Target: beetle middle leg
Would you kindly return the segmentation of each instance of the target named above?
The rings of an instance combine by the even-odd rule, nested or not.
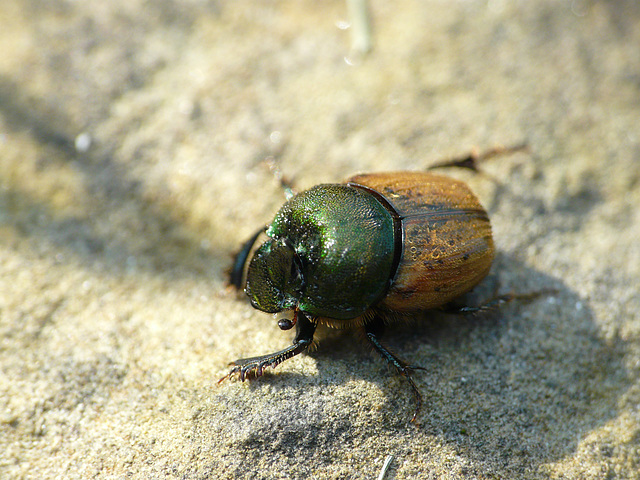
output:
[[[283,174],[278,165],[274,157],[268,157],[265,161],[265,163],[268,167],[274,177],[278,182],[283,190],[286,199],[288,200],[293,197],[296,193],[294,182]]]
[[[377,314],[371,321],[365,324],[364,329],[366,337],[369,342],[379,355],[394,367],[398,373],[407,379],[411,387],[416,398],[417,406],[411,421],[415,422],[422,405],[422,396],[411,375],[416,370],[426,370],[426,368],[420,366],[410,365],[401,359],[384,346],[378,338],[384,333],[384,324],[382,318]]]
[[[298,312],[298,316],[296,324],[296,335],[292,345],[284,349],[274,353],[261,356],[239,359],[231,363],[233,367],[230,372],[218,381],[219,383],[238,372],[241,381],[251,377],[259,377],[263,375],[264,371],[267,367],[275,367],[284,361],[304,351],[312,344],[314,335],[317,325],[315,319],[311,320],[306,317],[302,312]]]

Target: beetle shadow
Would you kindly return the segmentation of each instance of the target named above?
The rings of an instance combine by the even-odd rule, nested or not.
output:
[[[474,303],[497,283],[501,292],[530,293],[542,290],[554,290],[530,301],[517,300],[479,315],[456,315],[430,311],[411,323],[389,327],[384,339],[386,345],[410,363],[424,366],[427,372],[417,371],[413,377],[423,396],[423,406],[416,426],[409,422],[416,404],[408,384],[363,344],[355,349],[352,335],[329,335],[311,355],[316,361],[319,374],[309,376],[288,372],[276,372],[250,384],[250,395],[257,395],[263,381],[283,400],[270,414],[270,425],[248,433],[239,444],[245,455],[251,450],[293,453],[302,446],[308,449],[310,459],[335,440],[337,448],[344,448],[345,440],[356,445],[364,443],[369,436],[410,435],[413,449],[420,450],[421,438],[436,436],[467,458],[482,472],[490,471],[499,477],[521,474],[542,464],[570,456],[589,432],[603,425],[616,415],[618,400],[628,387],[628,373],[623,361],[627,347],[621,337],[605,338],[596,325],[593,314],[585,301],[560,280],[539,272],[507,254],[498,254],[492,273],[467,300]],[[376,400],[367,396],[351,399],[356,413],[350,418],[331,416],[332,403],[345,401],[345,393],[335,395],[340,387],[353,379],[371,382],[383,393],[384,405],[375,405]],[[307,416],[300,420],[298,412],[307,408]],[[384,427],[362,428],[362,423]],[[309,417],[308,405],[317,412]],[[321,395],[326,408],[316,400]],[[323,432],[321,440],[313,436]]]

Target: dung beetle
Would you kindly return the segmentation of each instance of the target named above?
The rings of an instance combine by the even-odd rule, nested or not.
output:
[[[417,401],[414,422],[421,407],[421,395],[411,375],[414,370],[424,368],[408,364],[386,348],[379,340],[386,325],[426,310],[442,308],[477,285],[489,272],[494,256],[494,246],[490,222],[486,211],[466,184],[452,178],[431,173],[405,171],[355,175],[342,184],[322,184],[293,196],[277,212],[273,221],[250,238],[236,255],[230,271],[229,283],[237,289],[244,288],[254,308],[269,313],[289,312],[293,317],[280,319],[277,326],[285,331],[296,326],[296,334],[291,346],[272,354],[235,360],[232,370],[220,382],[238,372],[241,380],[261,376],[267,367],[273,367],[305,350],[312,344],[316,327],[321,324],[333,327],[353,327],[362,329],[370,345],[409,382]],[[476,170],[477,154],[460,160],[441,163],[436,166],[458,166]],[[490,150],[484,157],[525,149],[525,145]],[[268,239],[255,250],[254,245],[263,232]],[[469,313],[484,307],[466,307],[458,311]]]

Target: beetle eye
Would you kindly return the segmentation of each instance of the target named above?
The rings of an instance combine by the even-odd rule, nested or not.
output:
[[[287,282],[288,290],[293,294],[299,295],[303,288],[304,282],[302,272],[302,265],[300,260],[297,254],[293,255],[292,259],[289,278]]]

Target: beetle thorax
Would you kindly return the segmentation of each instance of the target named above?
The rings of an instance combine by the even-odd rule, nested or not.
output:
[[[361,190],[343,185],[319,185],[292,198],[278,212],[266,232],[271,238],[256,251],[249,267],[247,283],[247,291],[254,307],[267,312],[275,312],[295,307],[309,316],[337,319],[352,319],[361,315],[382,297],[386,290],[392,273],[394,250],[394,235],[393,220],[386,207],[371,195]]]

